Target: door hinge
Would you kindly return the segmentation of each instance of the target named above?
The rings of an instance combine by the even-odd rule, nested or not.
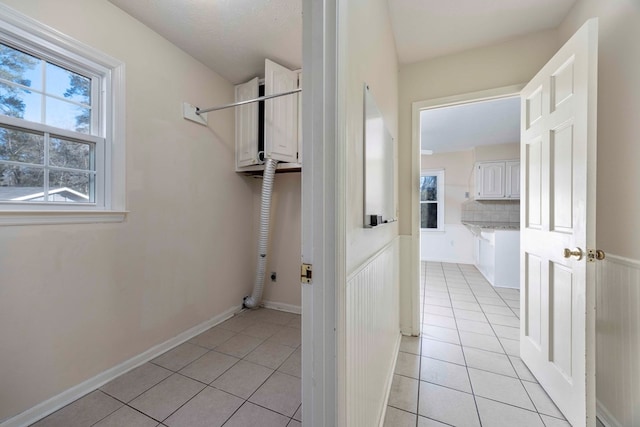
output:
[[[587,252],[587,262],[594,262],[597,260],[604,260],[605,258],[605,252],[601,250],[597,249],[589,249]]]
[[[312,265],[310,264],[304,264],[304,262],[301,266],[301,282],[304,283],[310,284],[312,281]]]

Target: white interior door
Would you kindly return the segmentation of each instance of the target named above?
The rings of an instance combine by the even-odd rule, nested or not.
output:
[[[597,73],[597,19],[588,21],[545,66],[521,92],[522,118],[521,152],[523,181],[521,248],[521,356],[541,384],[574,427],[595,426],[595,270],[593,262],[587,262],[586,249],[595,249],[596,115]],[[564,249],[583,252],[582,259],[575,255],[565,258]]]
[[[274,159],[282,162],[297,163],[298,143],[298,97],[294,95],[281,96],[283,97],[273,98],[265,101],[265,157]],[[291,91],[298,88],[298,73],[266,59],[265,64],[265,96]]]

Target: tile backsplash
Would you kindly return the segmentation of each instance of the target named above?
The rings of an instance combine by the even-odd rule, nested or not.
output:
[[[469,200],[462,203],[461,216],[461,221],[494,222],[520,222],[520,200]]]

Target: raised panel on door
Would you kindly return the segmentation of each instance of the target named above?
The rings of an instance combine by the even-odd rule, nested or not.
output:
[[[505,194],[504,182],[505,176],[505,162],[485,162],[478,165],[478,175],[479,181],[477,198],[482,199],[497,199],[504,198]]]
[[[521,305],[523,312],[521,323],[520,356],[573,427],[595,427],[595,266],[586,260],[586,249],[595,248],[595,185],[597,65],[597,21],[591,19],[571,38],[521,92],[521,155],[523,183],[521,200],[524,223],[521,232]],[[565,248],[577,253],[566,258]]]
[[[293,94],[270,99],[265,101],[265,156],[281,162],[296,163],[298,150],[298,94]],[[298,73],[288,69],[267,59],[265,63],[265,96],[295,90],[298,86]]]
[[[520,161],[507,161],[506,164],[506,184],[505,193],[507,198],[514,199],[520,199],[520,181],[521,177],[520,170]]]
[[[258,152],[259,141],[258,126],[259,115],[258,103],[250,103],[235,108],[235,131],[236,153],[236,168],[240,168],[258,164],[259,163]],[[259,79],[255,78],[245,83],[235,86],[235,102],[258,98],[259,94]]]

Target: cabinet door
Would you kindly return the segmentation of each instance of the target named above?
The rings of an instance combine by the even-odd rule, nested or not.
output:
[[[296,94],[265,100],[265,157],[274,159],[281,162],[296,163],[298,150],[298,98]],[[265,63],[265,96],[297,89],[298,85],[298,74],[267,59]]]
[[[476,178],[477,178],[477,198],[482,199],[491,199],[504,198],[505,194],[504,182],[505,180],[505,162],[486,162],[478,164],[478,166]]]
[[[506,163],[506,198],[516,199],[520,198],[520,161],[510,161]]]
[[[258,103],[250,103],[235,108],[235,130],[236,152],[236,169],[257,164],[259,163],[258,154],[258,124],[259,116]],[[258,98],[259,94],[259,79],[255,78],[246,83],[235,86],[235,102]]]

